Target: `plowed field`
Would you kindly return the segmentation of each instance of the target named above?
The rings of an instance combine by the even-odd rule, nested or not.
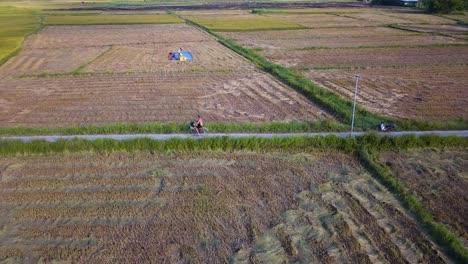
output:
[[[466,246],[468,245],[468,224],[466,220],[468,216],[467,206],[468,202],[468,195],[466,191],[468,188],[468,152],[461,150],[419,150],[418,151],[391,153],[386,153],[381,156],[381,160],[386,163],[397,177],[405,183],[405,185],[415,191],[426,208],[429,208],[434,215],[436,220],[446,224],[462,238],[463,238]]]
[[[261,71],[240,56],[219,44],[207,34],[187,25],[138,25],[134,26],[72,26],[50,27],[27,39],[20,54],[10,60],[0,68],[0,126],[59,126],[93,124],[105,124],[118,122],[141,123],[155,121],[187,122],[198,113],[204,116],[207,122],[236,122],[305,121],[333,119],[302,96]],[[179,47],[192,52],[195,58],[193,62],[168,61],[167,56],[169,52],[176,51]]]
[[[206,153],[188,153],[156,154],[138,152],[98,154],[89,153],[45,156],[5,157],[0,160],[0,222],[2,229],[0,236],[0,261],[61,261],[85,263],[109,261],[131,263],[155,262],[160,263],[180,263],[184,262],[221,263],[233,258],[239,262],[250,261],[271,263],[289,261],[332,263],[340,262],[355,263],[371,262],[410,263],[425,262],[444,263],[447,259],[419,228],[415,222],[389,193],[366,172],[353,157],[332,152],[310,154]]]

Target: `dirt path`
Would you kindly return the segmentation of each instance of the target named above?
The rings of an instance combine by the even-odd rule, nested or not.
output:
[[[36,140],[44,140],[50,142],[55,142],[59,140],[88,139],[86,140],[112,139],[121,141],[142,138],[148,138],[156,140],[167,140],[175,138],[185,139],[190,138],[205,138],[228,137],[238,138],[253,137],[265,138],[305,136],[308,137],[325,136],[334,135],[340,137],[347,137],[351,134],[348,132],[329,132],[325,133],[212,133],[201,136],[196,136],[189,134],[131,134],[121,135],[117,134],[99,135],[56,135],[34,136],[10,136],[0,137],[0,140],[17,140],[25,142],[28,142]],[[454,136],[468,137],[468,130],[460,130],[458,131],[411,131],[393,132],[381,133],[381,135],[396,137],[413,134],[417,136],[433,135],[444,136]],[[363,136],[365,132],[354,132],[353,136]]]

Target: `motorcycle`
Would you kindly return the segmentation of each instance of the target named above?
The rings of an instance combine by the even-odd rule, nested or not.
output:
[[[199,132],[198,134],[196,129],[195,122],[195,121],[191,121],[190,125],[189,126],[189,130],[190,134],[195,135],[200,135],[208,133],[208,129],[205,127],[203,127],[199,128]]]
[[[383,127],[382,124],[375,126],[376,130],[383,132],[388,132],[395,131],[397,126],[396,125],[395,123],[391,123],[385,124],[383,122]]]

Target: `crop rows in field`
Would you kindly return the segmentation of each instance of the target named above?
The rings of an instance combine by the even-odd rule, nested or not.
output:
[[[317,69],[324,68],[369,68],[413,66],[463,64],[468,61],[468,45],[466,46],[434,47],[401,47],[397,48],[389,47],[378,47],[355,49],[327,49],[283,51],[268,51],[262,52],[266,57],[289,67]]]
[[[106,124],[120,122],[136,123],[153,122],[188,122],[198,113],[203,115],[208,122],[236,122],[305,121],[333,119],[302,96],[259,70],[237,54],[220,45],[206,34],[186,25],[144,25],[140,26],[96,26],[50,27],[25,42],[24,52],[13,58],[0,68],[0,75],[4,76],[0,82],[0,113],[1,126],[59,126],[93,124]],[[180,47],[193,53],[196,61],[190,62],[169,61],[167,57],[168,52],[175,51]],[[96,36],[90,40],[89,35]]]
[[[468,243],[468,226],[466,222],[468,215],[466,208],[468,197],[466,190],[468,187],[467,170],[468,166],[468,152],[461,150],[441,150],[443,151],[425,149],[406,152],[395,153],[391,152],[383,153],[380,158],[404,184],[413,190],[420,198],[425,207],[429,209],[434,216],[436,221],[446,224],[462,238],[466,246]]]
[[[246,31],[265,30],[280,29],[284,30],[293,29],[297,29],[306,28],[303,25],[284,19],[276,17],[272,17],[260,16],[248,14],[244,14],[240,15],[236,15],[232,16],[220,15],[198,16],[187,16],[187,18],[212,30],[217,31]]]
[[[173,15],[163,14],[109,14],[104,14],[80,15],[72,15],[68,14],[64,15],[47,16],[44,22],[47,25],[83,25],[116,24],[166,24],[183,23],[183,20]]]
[[[370,27],[368,28],[356,27],[350,28],[341,28],[311,29],[288,31],[274,31],[248,32],[223,32],[222,35],[228,39],[232,39],[244,46],[250,48],[257,48],[275,51],[282,51],[286,53],[292,50],[329,48],[356,48],[370,46],[400,46],[423,45],[452,44],[456,43],[460,44],[465,42],[461,40],[449,37],[428,35],[406,31],[385,27]]]
[[[354,88],[354,74],[360,73],[360,92],[357,100],[368,110],[391,117],[404,119],[441,120],[468,118],[464,109],[468,105],[466,99],[466,69],[468,48],[463,27],[455,25],[455,21],[446,18],[424,14],[409,14],[397,9],[389,10],[381,10],[355,10],[351,14],[335,12],[336,19],[354,19],[368,24],[360,25],[349,23],[337,23],[335,27],[300,30],[244,32],[222,32],[223,37],[233,40],[245,47],[252,49],[273,62],[301,71],[310,79],[348,99],[352,99]],[[266,12],[269,17],[295,17],[295,20],[316,21],[320,27],[320,17],[331,16],[330,13],[279,14]],[[401,23],[393,28],[384,24]]]
[[[37,126],[61,126],[83,124],[102,124],[120,122],[139,123],[159,121],[164,122],[187,122],[199,112],[210,122],[251,122],[307,120],[324,120],[332,117],[318,109],[300,95],[264,74],[257,72],[248,74],[221,74],[180,73],[162,77],[163,73],[158,76],[142,75],[120,75],[24,79],[4,82],[9,89],[2,91],[3,105],[2,126],[24,125]]]
[[[348,99],[352,99],[354,95],[354,82],[353,77],[357,71],[362,77],[359,83],[358,101],[370,110],[394,117],[401,118],[410,118],[428,120],[463,118],[468,118],[465,108],[468,104],[466,96],[466,89],[468,82],[466,75],[468,66],[464,65],[439,66],[435,74],[432,67],[414,67],[367,69],[353,70],[348,69],[316,71],[312,70],[306,72],[305,75],[324,86],[333,90]]]
[[[110,259],[121,262],[142,262],[149,260],[160,262],[181,262],[185,261],[222,262],[234,254],[237,261],[251,258],[258,260],[302,260],[306,262],[317,260],[354,262],[367,261],[414,262],[431,260],[440,263],[445,262],[445,257],[427,238],[387,191],[370,177],[354,158],[333,152],[310,154],[200,153],[153,154],[138,153],[79,154],[19,157],[5,157],[1,162],[0,198],[1,222],[4,228],[0,238],[0,260],[25,260],[98,262]],[[58,187],[52,192],[48,186]]]

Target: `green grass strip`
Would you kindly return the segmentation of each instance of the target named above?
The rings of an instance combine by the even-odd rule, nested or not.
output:
[[[389,168],[379,162],[377,157],[376,146],[381,149],[385,147],[386,143],[390,143],[388,139],[385,139],[384,145],[375,144],[377,145],[370,144],[370,142],[383,140],[375,137],[374,140],[364,139],[364,141],[367,141],[359,151],[359,157],[364,166],[388,188],[395,196],[401,200],[406,209],[415,214],[418,220],[429,232],[432,237],[441,247],[445,248],[450,256],[461,263],[468,263],[468,250],[464,245],[461,239],[451,231],[444,225],[435,221],[432,215],[421,203],[417,197],[409,190],[405,186],[397,177],[392,174]],[[417,145],[425,142],[428,145],[440,145],[461,147],[457,143],[461,143],[466,147],[467,139],[451,138],[440,139],[436,137],[430,137],[419,139],[412,137],[408,137],[403,139],[389,140],[405,147],[412,145]]]
[[[97,134],[131,134],[154,133],[160,134],[181,133],[188,133],[189,124],[163,123],[156,123],[134,124],[118,123],[101,126],[95,126],[91,125],[87,126],[59,127],[47,128],[49,127],[22,127],[0,128],[0,135],[4,136],[41,135],[74,135]],[[205,124],[211,133],[229,133],[233,132],[256,133],[277,133],[300,132],[348,131],[348,126],[336,122],[328,121],[310,122],[289,122],[291,123],[277,122],[260,124],[250,123],[246,124],[226,123],[209,123]]]
[[[161,141],[144,138],[124,141],[120,141],[109,139],[101,139],[92,141],[83,139],[67,140],[60,140],[56,142],[48,142],[39,140],[26,143],[19,141],[0,141],[0,156],[42,154],[46,155],[53,154],[85,152],[110,152],[121,151],[132,152],[139,151],[162,152],[182,152],[205,151],[218,151],[229,152],[245,150],[250,151],[264,152],[264,153],[273,151],[280,152],[294,152],[315,151],[318,149],[334,149],[349,153],[355,150],[357,146],[355,139],[346,139],[333,136],[325,137],[300,137],[278,138],[232,138],[228,137],[218,138],[178,139],[172,139],[165,141]]]

